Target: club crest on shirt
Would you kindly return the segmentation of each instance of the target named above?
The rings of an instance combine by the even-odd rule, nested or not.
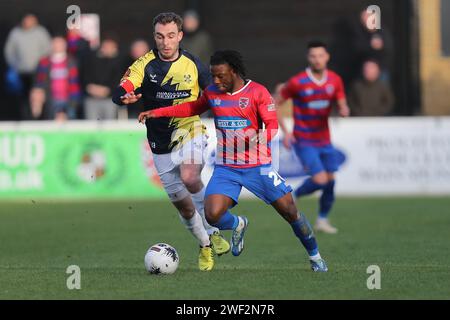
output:
[[[326,91],[328,95],[332,95],[333,94],[335,89],[334,86],[335,85],[329,84],[326,87]]]
[[[213,101],[214,106],[220,106],[221,104],[221,99],[219,98],[215,98]]]
[[[192,79],[190,74],[185,74],[184,77],[184,81],[189,84],[190,83],[192,82]]]
[[[248,106],[249,102],[249,98],[243,97],[242,96],[239,100],[239,107],[242,109],[246,108]]]

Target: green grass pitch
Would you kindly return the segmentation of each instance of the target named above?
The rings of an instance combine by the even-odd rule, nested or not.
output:
[[[327,274],[316,274],[310,271],[306,254],[290,228],[272,208],[259,201],[243,201],[234,209],[235,213],[246,215],[250,221],[244,252],[238,258],[229,254],[216,259],[215,269],[211,272],[200,272],[197,268],[198,247],[194,239],[181,224],[175,210],[168,201],[48,202],[0,202],[0,299],[416,299],[450,299],[450,198],[338,198],[331,220],[340,229],[337,235],[317,234],[320,251],[330,267]],[[158,242],[166,242],[174,246],[180,255],[180,266],[173,276],[155,276],[147,274],[144,268],[143,257],[149,246]],[[381,270],[381,290],[369,290],[366,285],[368,265],[378,265]],[[81,290],[68,290],[66,268],[70,265],[78,265],[81,270]],[[313,223],[318,199],[307,198],[298,202],[300,208]]]

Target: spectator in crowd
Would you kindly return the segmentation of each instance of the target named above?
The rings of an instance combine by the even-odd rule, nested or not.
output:
[[[190,52],[196,56],[206,65],[208,65],[210,57],[213,51],[213,46],[212,42],[211,37],[208,32],[200,28],[200,18],[197,12],[193,10],[187,10],[183,15],[183,39],[181,44],[182,48]]]
[[[133,62],[139,58],[140,57],[146,54],[150,50],[148,42],[142,39],[138,39],[134,41],[133,42],[130,47],[130,61]]]
[[[380,78],[382,81],[389,82],[390,78],[390,70],[392,66],[392,61],[393,57],[392,52],[392,40],[389,33],[384,25],[380,29],[370,28],[369,20],[371,15],[364,9],[360,14],[360,21],[359,28],[355,28],[354,47],[356,50],[358,65],[360,68],[366,59],[372,58],[376,59],[379,63],[381,73],[380,74]]]
[[[83,79],[82,81],[85,85],[86,97],[84,103],[84,112],[87,119],[92,120],[96,120],[117,119],[118,111],[118,106],[111,102],[111,95],[119,80],[117,77],[123,74],[121,59],[119,55],[118,42],[114,37],[105,37],[102,41],[99,49],[91,55],[84,66]]]
[[[130,49],[129,55],[126,60],[124,65],[123,70],[127,70],[128,66],[132,65],[134,61],[143,56],[150,51],[150,48],[148,42],[142,39],[137,39],[131,44]],[[127,115],[128,119],[136,119],[140,113],[144,111],[144,107],[142,98],[136,102],[131,104],[128,104],[124,110],[127,110]]]
[[[370,24],[371,20],[370,14],[365,9],[360,12],[359,20],[351,21],[342,18],[337,20],[333,27],[333,39],[331,47],[332,59],[330,63],[332,69],[341,74],[345,85],[348,87],[359,77],[363,63],[368,59],[373,58],[379,61],[381,69],[380,79],[385,82],[389,82],[393,63],[393,46],[392,39],[385,25],[383,23],[380,29],[372,29]]]
[[[81,61],[88,57],[90,53],[90,46],[89,41],[84,38],[81,34],[80,29],[74,28],[70,28],[72,29],[67,29],[67,49],[68,53],[76,57],[78,61]]]
[[[32,117],[36,119],[54,119],[58,121],[62,121],[76,118],[76,110],[81,96],[79,83],[78,68],[75,59],[67,54],[67,44],[64,36],[55,36],[52,40],[52,50],[50,55],[41,59],[38,66],[34,85],[30,95],[30,101]],[[46,107],[44,109],[44,102]]]
[[[32,118],[31,113],[30,106],[28,102],[29,93],[33,84],[34,74],[37,66],[41,58],[49,54],[51,46],[51,39],[49,34],[45,28],[39,24],[37,17],[32,14],[26,14],[22,19],[20,26],[13,28],[9,34],[4,47],[4,54],[10,73],[15,73],[20,82],[16,83],[18,89],[16,105],[20,107],[20,118],[23,120],[28,120]]]
[[[392,110],[394,102],[394,96],[388,84],[380,80],[380,68],[378,62],[375,60],[372,59],[364,61],[362,69],[362,78],[355,81],[352,85],[348,96],[349,104],[352,116],[384,116],[389,114]]]
[[[67,38],[67,50],[70,55],[75,58],[78,64],[78,67],[80,83],[81,88],[85,88],[85,84],[81,82],[85,78],[84,75],[84,68],[83,70],[84,63],[89,57],[91,53],[90,43],[82,35],[80,29],[76,28],[67,29],[66,40]],[[76,109],[77,111],[76,118],[79,119],[84,119],[84,106],[83,95],[79,101],[79,105]]]

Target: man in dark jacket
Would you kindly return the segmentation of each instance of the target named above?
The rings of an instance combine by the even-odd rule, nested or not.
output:
[[[374,60],[366,60],[363,65],[362,70],[362,79],[356,80],[352,85],[349,94],[349,104],[352,116],[381,116],[388,115],[392,110],[394,102],[394,96],[389,86],[384,82],[380,80],[380,68],[378,62]]]
[[[83,69],[83,76],[84,78],[82,82],[85,86],[86,97],[84,105],[84,109],[86,118],[92,120],[96,120],[117,119],[118,106],[111,102],[112,93],[120,77],[119,75],[123,73],[121,61],[119,54],[117,41],[113,38],[105,37],[102,42],[98,51],[93,54],[87,62]]]

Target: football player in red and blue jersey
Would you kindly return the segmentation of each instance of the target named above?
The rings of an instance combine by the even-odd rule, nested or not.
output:
[[[337,106],[340,117],[347,117],[350,113],[346,100],[342,79],[335,73],[327,68],[327,64],[330,58],[326,45],[320,41],[309,42],[307,56],[309,67],[291,78],[285,83],[277,87],[276,101],[278,106],[291,98],[293,102],[294,129],[292,134],[286,127],[280,115],[279,120],[280,126],[284,134],[283,144],[288,148],[293,146],[306,171],[310,176],[294,193],[298,197],[310,194],[318,190],[323,190],[319,202],[319,215],[315,225],[315,230],[334,234],[338,230],[329,223],[328,216],[334,202],[335,173],[338,169],[339,162],[338,153],[331,143],[328,120],[332,107]]]
[[[155,109],[144,112],[139,115],[139,121],[144,122],[156,117],[188,117],[200,114],[211,108],[214,115],[218,142],[215,168],[205,192],[205,214],[208,222],[222,230],[232,230],[232,255],[239,256],[244,248],[244,235],[248,225],[247,217],[234,215],[229,210],[237,204],[242,187],[247,189],[268,204],[272,205],[279,214],[288,222],[308,253],[312,270],[316,272],[324,272],[328,270],[325,261],[321,258],[311,226],[305,216],[297,210],[291,192],[292,190],[279,175],[272,166],[270,142],[278,128],[278,123],[274,101],[266,88],[260,84],[246,78],[242,56],[234,50],[216,51],[210,60],[213,83],[207,87],[199,99],[174,106]]]

